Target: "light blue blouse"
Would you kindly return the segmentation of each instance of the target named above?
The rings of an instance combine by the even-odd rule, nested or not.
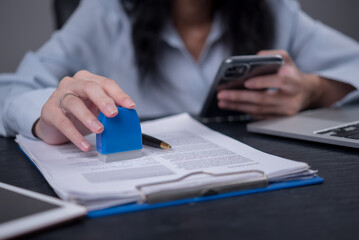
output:
[[[137,105],[137,111],[140,117],[151,117],[184,112],[195,114],[199,113],[207,92],[214,78],[216,71],[222,60],[230,55],[228,47],[221,41],[222,31],[220,18],[216,17],[199,61],[195,61],[186,49],[181,39],[172,25],[168,23],[161,36],[163,40],[163,54],[157,61],[162,77],[153,84],[152,79],[140,80],[134,64],[134,51],[131,39],[131,25],[127,16],[117,0],[83,0],[80,6],[61,30],[54,33],[51,39],[41,48],[35,52],[30,52],[26,55],[14,74],[0,74],[0,134],[6,136],[14,136],[17,132],[32,138],[31,127],[40,114],[42,107],[63,77],[72,75],[79,70],[85,69],[93,73],[111,78],[117,81],[124,91],[130,95]],[[349,83],[359,89],[359,47],[358,43],[336,31],[312,19],[300,10],[298,3],[293,0],[268,0],[274,12],[276,29],[273,49],[284,49],[288,51],[301,71],[316,74],[333,79]]]

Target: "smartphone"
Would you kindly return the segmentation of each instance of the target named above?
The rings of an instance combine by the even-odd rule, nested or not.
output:
[[[214,81],[203,105],[199,118],[204,122],[212,122],[235,121],[248,120],[249,116],[241,112],[222,110],[218,107],[218,102],[217,95],[218,91],[225,89],[244,89],[244,82],[249,79],[257,76],[274,74],[278,72],[281,67],[284,63],[284,61],[281,55],[250,55],[246,56],[233,56],[225,59],[220,66],[218,70]]]

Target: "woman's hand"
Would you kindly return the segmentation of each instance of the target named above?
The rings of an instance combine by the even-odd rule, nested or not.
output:
[[[41,116],[35,127],[35,132],[38,137],[47,143],[52,144],[61,144],[70,141],[74,143],[77,147],[84,151],[90,150],[90,145],[83,136],[91,132],[99,134],[104,130],[104,126],[97,120],[97,116],[100,110],[106,117],[113,117],[117,115],[118,111],[116,105],[119,105],[128,108],[134,108],[135,104],[131,99],[118,85],[114,80],[99,76],[83,70],[78,72],[72,77],[66,77],[61,80],[57,88],[42,108]]]
[[[312,107],[322,107],[329,106],[343,97],[355,88],[347,84],[326,79],[315,75],[305,74],[299,71],[287,52],[278,50],[279,51],[261,51],[258,55],[280,54],[283,58],[285,63],[277,74],[260,76],[247,80],[244,85],[247,89],[235,90],[220,90],[217,96],[219,101],[218,106],[222,109],[241,111],[249,114],[258,119],[265,119],[277,117],[294,115],[301,110]]]

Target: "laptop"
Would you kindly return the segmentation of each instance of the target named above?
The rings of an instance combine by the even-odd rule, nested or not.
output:
[[[359,148],[359,105],[352,105],[340,108],[325,108],[301,112],[295,116],[283,118],[260,121],[251,123],[247,125],[247,130],[251,132],[271,135],[291,138],[311,141],[337,145],[355,148]]]

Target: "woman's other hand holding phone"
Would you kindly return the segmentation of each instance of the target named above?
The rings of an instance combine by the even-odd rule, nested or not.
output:
[[[134,108],[135,104],[131,99],[118,85],[114,80],[99,76],[83,70],[78,72],[72,77],[66,77],[61,80],[57,88],[42,108],[41,116],[34,127],[36,135],[45,142],[51,144],[61,144],[70,141],[74,143],[77,147],[84,151],[90,150],[90,145],[83,136],[91,132],[96,133],[100,133],[104,130],[104,126],[96,119],[100,110],[106,117],[114,117],[118,113],[116,105],[122,106],[128,108]]]
[[[302,73],[297,67],[287,52],[279,50],[261,51],[257,55],[265,55],[278,54],[282,56],[285,62],[281,69],[276,74],[260,76],[250,79],[245,82],[246,89],[228,89],[219,91],[217,96],[219,108],[229,110],[241,111],[250,114],[256,119],[265,119],[283,116],[291,116],[304,109],[315,107],[324,107],[329,106],[343,97],[355,88],[349,85],[320,77],[315,75]]]

